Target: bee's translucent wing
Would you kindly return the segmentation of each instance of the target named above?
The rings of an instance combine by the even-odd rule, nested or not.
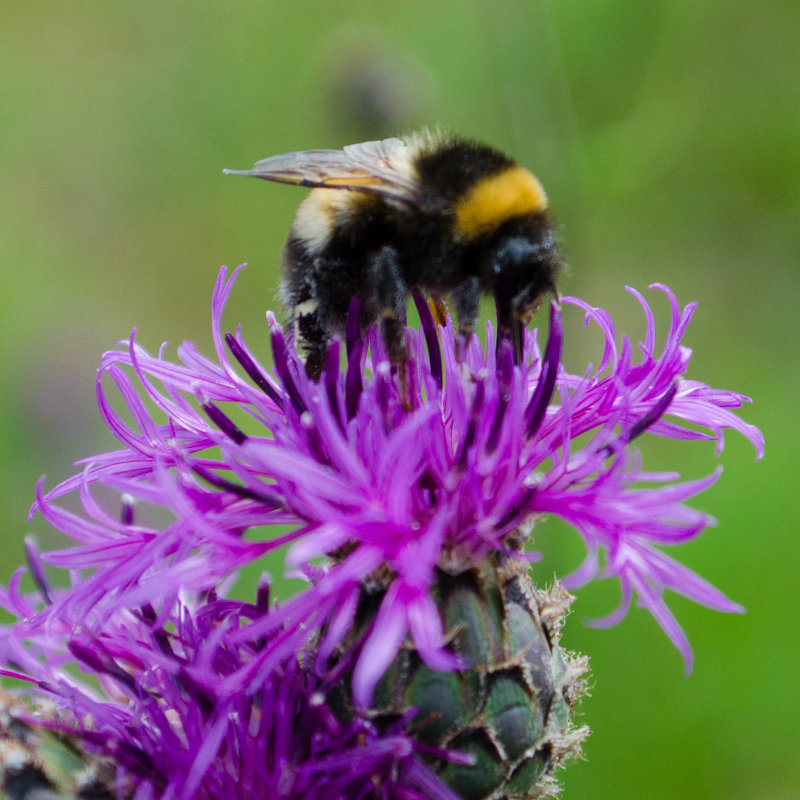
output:
[[[325,149],[294,152],[276,155],[257,162],[251,170],[223,170],[227,174],[250,176],[278,182],[310,187],[344,189],[378,195],[388,200],[409,204],[420,204],[423,193],[419,182],[412,173],[411,162],[412,149],[400,138],[391,138],[346,146],[343,150],[329,150]]]

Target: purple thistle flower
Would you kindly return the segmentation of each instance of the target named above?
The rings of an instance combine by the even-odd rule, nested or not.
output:
[[[661,354],[655,354],[655,323],[645,300],[634,291],[647,317],[647,335],[637,359],[626,337],[618,347],[608,314],[569,297],[605,335],[605,350],[598,367],[579,377],[560,368],[561,314],[552,307],[550,341],[541,357],[534,332],[526,336],[524,364],[516,368],[505,342],[496,350],[490,324],[485,349],[473,337],[460,364],[452,326],[440,332],[445,378],[440,378],[439,347],[426,306],[420,305],[426,338],[410,330],[409,398],[403,399],[378,335],[371,330],[364,341],[350,330],[348,369],[340,373],[338,346],[334,345],[320,384],[307,380],[300,361],[272,317],[270,323],[276,378],[268,374],[238,335],[221,336],[220,318],[233,284],[221,271],[212,308],[217,362],[207,360],[186,343],[178,349],[181,365],[148,354],[133,341],[104,356],[97,376],[100,411],[124,448],[84,461],[84,471],[39,498],[34,508],[81,544],[44,557],[54,567],[92,571],[46,613],[77,623],[146,602],[157,605],[178,586],[201,591],[212,588],[238,568],[291,541],[288,563],[311,581],[310,588],[258,624],[262,634],[291,622],[285,645],[287,653],[325,626],[331,639],[351,625],[358,583],[385,565],[395,576],[382,613],[385,622],[368,639],[357,672],[357,697],[367,705],[370,689],[408,632],[431,667],[453,667],[428,591],[436,566],[471,565],[498,547],[525,521],[545,512],[560,516],[576,527],[587,544],[588,560],[565,584],[575,588],[599,573],[599,552],[608,554],[601,575],[620,578],[625,603],[635,591],[690,662],[690,648],[660,598],[666,587],[711,607],[734,612],[740,607],[653,547],[693,539],[711,520],[681,503],[715,482],[717,475],[680,485],[673,475],[649,475],[634,463],[629,444],[643,432],[680,439],[715,439],[722,448],[724,428],[740,430],[762,455],[762,435],[731,412],[748,398],[683,379],[691,352],[680,343],[695,306],[681,310],[666,286],[673,319]],[[97,482],[172,512],[176,519],[162,529],[128,524],[105,512],[90,492]],[[112,407],[102,376],[114,380],[135,423],[130,426]],[[289,534],[252,541],[243,537],[245,530],[277,524],[294,526]],[[87,515],[78,517],[54,505],[53,499],[78,490]],[[243,433],[230,419],[241,410],[255,419],[252,433]],[[333,567],[315,566],[315,559],[338,553]],[[225,349],[225,342],[255,386],[241,375]],[[158,424],[144,401],[154,404],[167,420]],[[678,425],[664,415],[708,429],[707,433]],[[658,488],[638,488],[641,481],[666,484]]]
[[[240,333],[222,335],[221,316],[235,279],[222,268],[211,306],[217,359],[209,360],[184,343],[178,350],[179,364],[149,354],[131,339],[103,356],[96,385],[100,411],[122,448],[82,461],[83,471],[46,493],[39,485],[34,510],[77,542],[72,547],[43,554],[42,561],[71,575],[71,587],[31,598],[21,593],[19,572],[0,594],[0,604],[20,619],[0,642],[0,663],[13,664],[76,715],[91,713],[98,735],[135,754],[122,767],[137,775],[137,758],[182,763],[182,783],[153,784],[153,796],[187,797],[205,781],[217,780],[207,764],[242,747],[236,736],[249,735],[255,697],[280,692],[258,708],[303,707],[300,723],[315,731],[323,712],[312,703],[356,626],[360,591],[372,582],[385,590],[378,613],[351,654],[353,699],[368,709],[374,688],[408,638],[427,665],[440,671],[458,667],[431,591],[439,571],[457,575],[496,552],[517,556],[536,518],[549,513],[570,522],[586,543],[587,558],[564,583],[577,588],[596,577],[617,578],[623,591],[621,607],[597,625],[620,620],[634,595],[655,617],[691,668],[691,646],[662,597],[666,588],[723,612],[743,609],[658,548],[695,538],[712,520],[684,504],[719,477],[680,483],[677,475],[644,472],[633,442],[644,433],[678,439],[713,439],[721,452],[725,428],[736,429],[763,455],[762,434],[733,413],[748,398],[684,379],[691,353],[681,342],[695,306],[682,309],[665,286],[673,318],[660,353],[650,306],[634,291],[647,319],[647,336],[637,351],[625,336],[618,343],[610,315],[574,298],[563,298],[601,328],[606,344],[598,366],[573,376],[561,365],[562,309],[551,305],[549,338],[542,353],[535,332],[525,332],[522,364],[515,365],[510,341],[496,342],[491,324],[486,326],[486,345],[460,342],[450,322],[437,330],[424,300],[417,298],[423,333],[408,329],[409,359],[403,381],[389,361],[379,332],[348,325],[346,368],[340,369],[340,344],[333,343],[319,382],[308,380],[301,360],[271,315],[269,321],[274,370],[263,367]],[[308,582],[306,590],[271,608],[217,599],[237,570],[288,543],[287,565]],[[369,769],[414,776],[408,797],[433,775],[423,772],[401,727],[379,736],[360,720],[373,740]],[[336,755],[302,756],[306,777],[325,764],[367,764],[352,748],[364,735],[347,726],[329,735],[349,743]],[[64,678],[63,665],[78,662],[98,674],[108,697],[96,700]],[[144,510],[140,520],[101,504],[99,487],[111,489]],[[251,764],[257,782],[280,797],[315,796],[280,792],[260,767]],[[85,513],[70,513],[54,501],[77,492]],[[316,654],[312,670],[295,658],[312,646]],[[262,723],[277,737],[280,713]],[[125,414],[110,397],[114,386],[124,400]],[[250,745],[267,748],[263,736]]]

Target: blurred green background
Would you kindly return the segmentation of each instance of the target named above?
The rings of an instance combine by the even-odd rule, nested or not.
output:
[[[800,796],[798,554],[796,501],[800,230],[800,5],[794,0],[683,0],[656,4],[639,0],[376,2],[237,3],[4,1],[0,40],[0,192],[2,451],[4,579],[21,559],[23,533],[34,531],[47,546],[56,542],[39,520],[25,522],[36,478],[46,472],[48,486],[71,473],[72,460],[114,446],[95,412],[94,375],[100,353],[137,326],[146,347],[192,339],[208,352],[210,293],[219,265],[248,261],[228,309],[229,324],[240,321],[255,349],[265,345],[263,311],[276,307],[277,256],[303,191],[222,176],[221,167],[243,168],[275,152],[342,145],[435,123],[503,148],[537,173],[548,190],[571,266],[562,290],[606,307],[637,338],[643,332],[641,313],[622,287],[666,281],[684,302],[700,301],[686,341],[696,351],[689,376],[754,397],[743,415],[766,433],[767,457],[758,464],[748,443],[729,435],[721,481],[695,502],[720,522],[679,556],[748,609],[746,616],[724,616],[673,597],[671,603],[696,648],[696,668],[687,680],[679,657],[650,618],[638,608],[613,630],[587,630],[579,619],[605,613],[617,599],[612,586],[582,590],[565,642],[592,657],[594,690],[583,711],[594,733],[586,745],[586,758],[564,772],[565,798],[794,798]],[[715,468],[712,445],[646,444],[646,466],[698,477]],[[539,538],[549,557],[536,571],[542,580],[577,563],[577,538],[547,522]],[[567,342],[577,360],[598,356],[573,311]],[[663,322],[666,303],[651,295]]]

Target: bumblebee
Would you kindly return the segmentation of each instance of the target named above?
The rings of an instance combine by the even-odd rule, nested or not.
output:
[[[256,163],[252,170],[224,172],[313,188],[298,210],[282,254],[282,296],[288,308],[296,343],[306,351],[306,371],[313,379],[320,376],[331,337],[343,331],[352,299],[359,298],[362,326],[381,321],[389,355],[395,365],[405,362],[405,306],[410,289],[419,288],[435,302],[451,297],[457,313],[460,335],[469,336],[477,325],[481,292],[494,295],[500,335],[511,336],[517,360],[521,357],[522,327],[548,292],[556,293],[555,284],[562,262],[549,215],[546,194],[537,178],[500,151],[470,141],[426,132],[404,137],[355,144],[340,150],[314,150],[276,155]]]

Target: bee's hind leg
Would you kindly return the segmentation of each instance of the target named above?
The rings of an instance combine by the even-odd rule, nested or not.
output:
[[[320,378],[325,362],[330,340],[330,334],[327,327],[322,322],[319,305],[316,300],[310,298],[297,303],[292,312],[293,329],[295,345],[305,353],[305,367],[307,376],[316,382]]]

